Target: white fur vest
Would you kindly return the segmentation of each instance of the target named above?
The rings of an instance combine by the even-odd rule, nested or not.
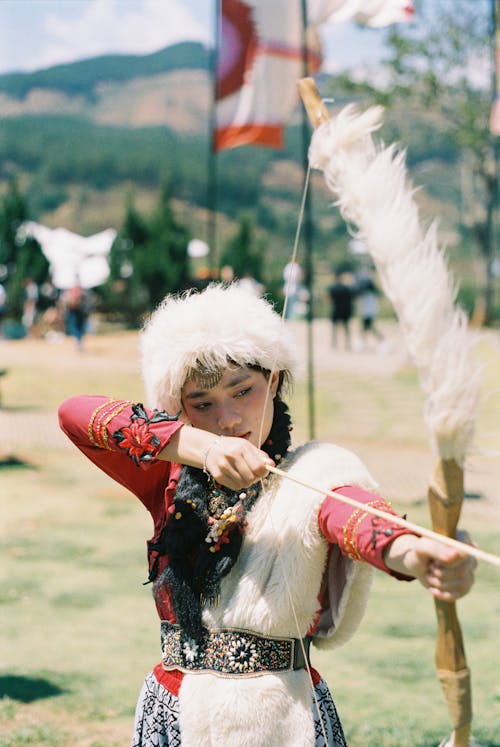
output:
[[[248,522],[241,551],[235,566],[222,582],[220,605],[204,610],[203,621],[208,628],[241,628],[279,637],[305,637],[312,625],[319,608],[318,597],[325,572],[327,576],[330,608],[322,611],[313,644],[327,648],[342,643],[352,636],[363,615],[372,574],[371,567],[342,556],[337,546],[329,548],[318,527],[318,511],[325,496],[290,481],[273,477],[247,516]],[[180,722],[183,747],[284,747],[313,747],[315,743],[311,686],[307,671],[301,670],[248,678],[241,677],[225,678],[209,673],[185,674],[180,691]],[[283,466],[284,470],[323,489],[350,484],[373,490],[375,484],[365,467],[354,454],[336,446],[313,442],[297,449]]]

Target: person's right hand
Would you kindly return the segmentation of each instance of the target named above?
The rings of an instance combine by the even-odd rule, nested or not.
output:
[[[268,454],[252,445],[249,441],[239,437],[221,436],[216,436],[204,453],[204,469],[212,476],[215,481],[232,490],[240,490],[250,486],[267,475],[269,471],[267,466],[274,466],[274,462]]]

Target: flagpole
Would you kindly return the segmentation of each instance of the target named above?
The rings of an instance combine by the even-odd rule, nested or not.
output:
[[[491,38],[492,72],[491,80],[492,94],[492,106],[490,128],[492,143],[493,177],[493,188],[490,202],[491,210],[491,216],[488,222],[491,247],[491,252],[489,272],[492,288],[491,298],[493,310],[496,300],[494,277],[494,268],[497,261],[498,245],[498,218],[499,214],[498,207],[500,164],[500,124],[499,120],[500,98],[500,0],[490,0],[491,26]],[[494,317],[494,310],[492,315]]]
[[[313,304],[314,300],[313,293],[313,257],[312,253],[313,233],[312,212],[311,208],[310,191],[307,187],[306,180],[309,166],[308,153],[310,136],[308,115],[304,107],[302,105],[302,142],[303,180],[306,191],[304,207],[304,244],[305,248],[304,271],[305,285],[308,293],[307,314],[307,352],[308,363],[307,370],[309,439],[315,439],[315,406],[313,348],[313,325],[314,315]],[[306,34],[308,22],[307,5],[307,0],[301,0],[302,20],[302,59],[303,77],[308,77],[309,73],[307,42]]]
[[[217,69],[220,15],[220,0],[213,0],[213,45],[209,51],[209,72],[211,88],[211,100],[209,121],[208,154],[207,203],[207,243],[209,247],[208,262],[211,272],[216,268],[216,247],[217,233],[216,229],[217,191],[217,155],[215,148],[216,115],[217,97]]]

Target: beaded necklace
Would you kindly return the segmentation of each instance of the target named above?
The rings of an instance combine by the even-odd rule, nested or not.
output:
[[[218,484],[201,470],[193,467],[184,467],[178,483],[174,502],[169,510],[171,518],[164,528],[156,545],[160,554],[168,554],[169,563],[159,578],[155,580],[153,591],[160,594],[164,586],[171,589],[175,615],[183,631],[189,638],[197,639],[201,633],[201,609],[204,604],[214,605],[219,602],[221,580],[233,567],[241,549],[246,521],[246,515],[258,499],[264,481],[259,481],[243,491],[233,491]],[[290,445],[290,418],[287,406],[280,398],[276,396],[273,424],[268,439],[262,447],[278,464],[285,455]]]
[[[230,494],[220,485],[215,482],[209,494],[207,507],[209,512],[208,525],[208,532],[205,538],[205,542],[210,545],[209,550],[212,553],[218,552],[229,540],[229,534],[236,529],[243,531],[246,524],[246,515],[251,509],[259,496],[262,485],[269,479],[265,477],[263,480],[238,493],[236,502],[232,504]]]

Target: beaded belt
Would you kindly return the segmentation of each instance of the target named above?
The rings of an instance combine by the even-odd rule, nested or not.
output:
[[[182,640],[179,626],[162,620],[161,628],[162,665],[165,670],[176,669],[186,672],[210,672],[223,676],[257,676],[267,672],[286,672],[306,667],[311,637],[306,637],[301,640],[292,638],[277,638],[270,636],[262,636],[254,632],[238,629],[224,629],[204,630],[198,641]]]

